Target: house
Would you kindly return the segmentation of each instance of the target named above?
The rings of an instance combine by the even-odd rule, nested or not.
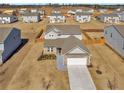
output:
[[[4,14],[0,14],[0,23],[4,24],[8,23],[12,23],[17,21],[18,19],[16,16],[12,15]]]
[[[91,21],[91,15],[89,13],[77,12],[75,16],[75,20],[80,23],[89,22]]]
[[[46,32],[44,34],[44,38],[47,39],[53,39],[62,38],[66,38],[70,36],[73,36],[81,40],[83,39],[82,35],[83,36],[80,30],[80,26],[78,25],[47,25]],[[69,32],[68,30],[69,28]]]
[[[49,21],[49,23],[62,23],[66,21],[65,18],[65,16],[60,13],[52,13],[49,17],[48,15]]]
[[[76,13],[76,11],[74,10],[70,10],[66,12],[68,13],[67,14],[75,15]]]
[[[124,11],[117,11],[113,12],[113,14],[117,14],[120,18],[120,22],[121,20],[123,23],[124,19]]]
[[[124,26],[122,25],[110,25],[112,26],[107,26],[104,30],[104,35],[106,43],[119,54],[123,57],[124,57]]]
[[[0,62],[1,64],[8,59],[9,56],[18,48],[21,43],[21,33],[19,29],[15,28],[1,27],[0,30]]]
[[[16,10],[6,10],[2,12],[4,13],[2,14],[6,14],[13,15],[15,11]]]
[[[25,9],[27,8],[23,8],[18,11],[20,15],[27,14],[25,13],[30,13],[30,10]]]
[[[67,66],[67,64],[78,65],[80,64],[85,65],[89,65],[90,63],[90,54],[87,48],[83,45],[81,39],[82,41],[82,35],[80,30],[80,26],[78,25],[47,25],[46,32],[44,34],[45,39],[44,46],[44,54],[55,54],[56,56],[57,68],[62,70],[66,70]]]
[[[103,13],[103,14],[107,12],[107,9],[98,9],[98,12]]]
[[[23,22],[30,23],[35,22],[39,22],[41,20],[40,15],[39,13],[27,13],[23,14],[22,18]]]
[[[119,18],[118,14],[103,14],[99,16],[97,16],[97,19],[101,21],[101,22],[108,23],[113,23],[118,24],[120,21],[120,16]]]

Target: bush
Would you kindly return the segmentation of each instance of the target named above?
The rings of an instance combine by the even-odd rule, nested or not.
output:
[[[44,54],[46,55],[41,55],[38,59],[38,61],[42,60],[46,60],[51,59],[51,60],[56,59],[56,55],[54,54]]]

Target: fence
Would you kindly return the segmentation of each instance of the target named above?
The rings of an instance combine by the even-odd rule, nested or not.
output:
[[[99,38],[101,39],[87,39],[83,40],[83,43],[88,45],[91,44],[102,44],[100,45],[105,44],[105,39],[103,38]]]

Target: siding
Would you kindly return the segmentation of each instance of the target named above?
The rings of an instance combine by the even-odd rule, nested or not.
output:
[[[15,51],[17,47],[21,44],[21,33],[17,31],[14,29],[12,30],[14,31],[12,31],[4,42],[4,51],[2,56],[2,60],[5,61],[12,53],[13,52]]]
[[[124,57],[124,48],[123,50],[124,43],[124,39],[113,27],[109,27],[105,29],[105,33],[104,34],[106,41],[107,44],[109,45],[117,52],[123,57]],[[111,38],[111,34],[112,32],[112,36]],[[107,30],[107,35],[106,33]]]
[[[40,16],[23,16],[23,22],[28,22],[26,23],[35,22],[39,22],[40,20]]]

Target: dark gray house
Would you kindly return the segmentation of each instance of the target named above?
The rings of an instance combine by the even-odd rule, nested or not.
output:
[[[17,46],[18,48],[21,43],[21,34],[20,30],[16,28],[11,28],[5,27],[3,28],[4,27],[0,28],[0,64],[2,64],[6,59],[7,61],[7,59],[17,48]]]
[[[122,25],[110,25],[112,26],[107,26],[104,30],[104,36],[107,44],[112,48],[119,54],[123,57],[124,57],[124,26]]]

